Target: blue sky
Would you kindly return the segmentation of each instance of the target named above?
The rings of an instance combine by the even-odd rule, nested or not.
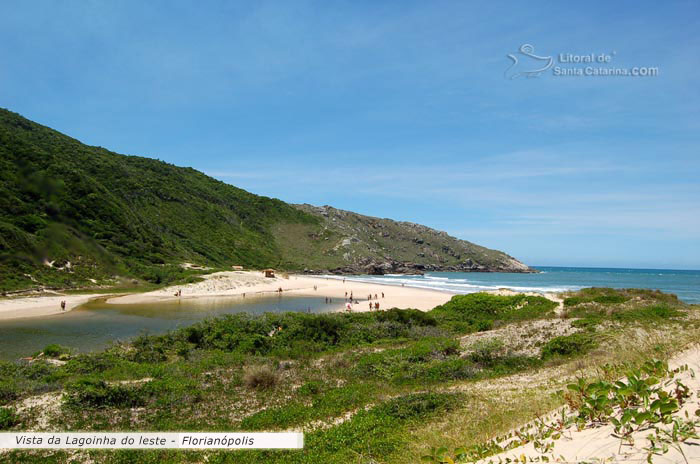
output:
[[[0,105],[91,144],[193,167],[249,191],[297,203],[328,204],[370,215],[423,223],[480,244],[504,250],[530,264],[676,268],[700,268],[700,11],[698,2],[446,2],[318,1],[239,2],[31,1],[0,4]],[[535,77],[506,78],[504,74],[522,44],[534,45],[534,55],[557,58],[560,53],[610,55],[609,68],[658,67],[658,76],[554,76],[552,68]]]

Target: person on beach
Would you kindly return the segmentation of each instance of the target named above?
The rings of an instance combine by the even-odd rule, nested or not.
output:
[[[379,302],[376,302],[375,305],[375,310],[379,311],[380,307],[380,306]]]
[[[374,296],[375,301],[377,298],[378,300],[378,297],[376,293]]]
[[[372,311],[373,306],[371,302],[369,302],[369,310]]]
[[[245,298],[246,296],[245,291],[243,294],[242,292],[242,297]]]
[[[316,291],[317,290],[317,286],[315,284],[314,286],[314,290]]]
[[[383,299],[385,296],[383,291],[381,294]]]
[[[62,300],[60,304],[62,312],[63,311],[65,311],[66,305],[66,301],[64,300]]]
[[[352,308],[351,304],[350,303],[346,303],[346,310],[347,312],[351,312]]]

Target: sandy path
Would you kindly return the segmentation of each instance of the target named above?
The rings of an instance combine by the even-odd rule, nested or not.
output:
[[[649,443],[645,436],[652,432],[648,430],[634,434],[634,445],[620,445],[620,439],[613,436],[614,429],[611,424],[599,427],[578,430],[574,427],[565,432],[560,439],[554,442],[554,448],[547,454],[552,461],[552,456],[558,458],[552,462],[604,462],[625,463],[645,463],[647,454],[644,449]],[[676,376],[691,390],[692,394],[679,413],[673,415],[684,418],[686,411],[691,419],[700,405],[698,395],[700,391],[700,378],[690,372],[700,373],[700,347],[695,346],[674,357],[669,363],[670,369],[685,365],[692,369]],[[478,464],[505,462],[508,457],[512,462],[522,460],[522,455],[530,462],[530,457],[534,459],[543,455],[535,450],[533,442],[511,450],[482,460]],[[683,452],[690,463],[700,463],[700,440],[690,440],[682,445]],[[653,456],[653,462],[661,464],[680,463],[687,462],[679,451],[672,447],[667,454]]]
[[[69,311],[87,302],[92,299],[103,296],[102,294],[88,294],[84,295],[62,295],[40,296],[0,299],[0,320],[4,320],[29,317],[45,316],[64,313]],[[66,301],[66,305],[65,312],[60,308],[61,301]]]
[[[429,310],[438,305],[445,303],[452,297],[451,293],[407,287],[394,286],[328,278],[292,275],[288,279],[280,278],[266,278],[256,272],[234,271],[216,273],[205,276],[203,282],[168,288],[146,293],[122,296],[109,299],[108,304],[125,304],[148,303],[207,297],[243,297],[243,293],[249,296],[277,292],[278,288],[283,288],[283,294],[316,297],[321,299],[330,298],[340,307],[345,305],[347,292],[348,298],[352,293],[352,297],[359,302],[353,305],[353,311],[369,311],[368,295],[372,294],[372,302],[379,301],[380,309],[397,308],[413,308],[423,310]],[[179,290],[183,291],[181,298],[173,295]],[[373,299],[376,293],[378,300]]]

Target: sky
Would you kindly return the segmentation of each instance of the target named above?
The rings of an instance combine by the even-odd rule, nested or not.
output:
[[[254,193],[297,203],[325,204],[369,215],[421,223],[485,246],[500,249],[531,265],[700,269],[700,3],[693,1],[650,2],[348,1],[41,1],[0,3],[0,105],[87,143],[122,153],[142,155],[193,168]],[[556,75],[572,69],[587,72],[585,67],[655,75]],[[594,63],[566,63],[567,56],[592,56]]]

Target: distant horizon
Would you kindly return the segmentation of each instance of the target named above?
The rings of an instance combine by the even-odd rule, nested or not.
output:
[[[677,271],[700,272],[700,269],[692,269],[670,268],[648,268],[630,267],[608,266],[582,266],[560,265],[531,265],[527,264],[532,268],[561,268],[584,269],[589,269],[600,270],[604,269],[623,270],[657,271]]]

